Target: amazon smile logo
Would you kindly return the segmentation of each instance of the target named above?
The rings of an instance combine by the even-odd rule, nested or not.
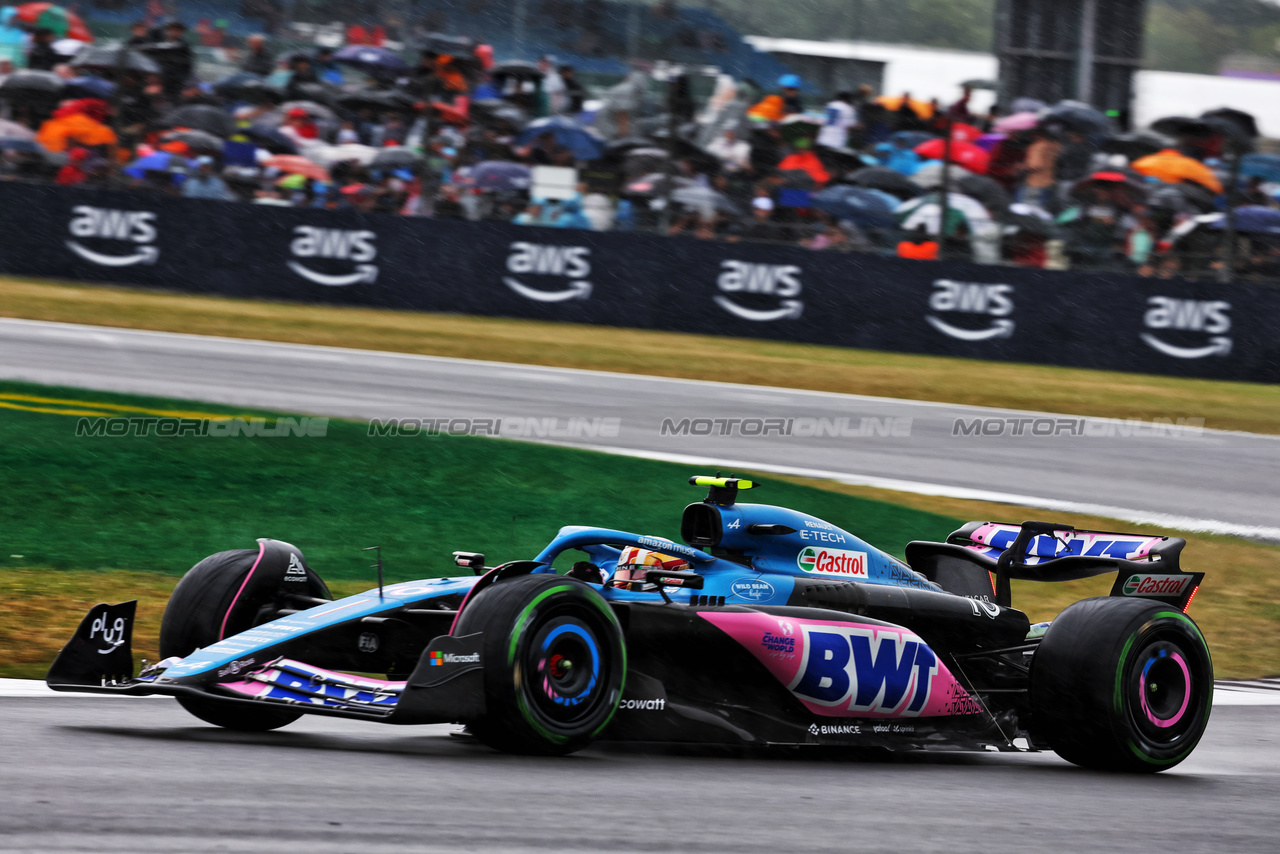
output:
[[[1188,345],[1171,343],[1149,331],[1140,333],[1140,339],[1149,346],[1167,356],[1182,359],[1198,359],[1210,356],[1226,356],[1231,353],[1233,341],[1226,333],[1231,330],[1230,303],[1222,300],[1205,301],[1158,296],[1148,297],[1148,309],[1143,316],[1146,330],[1171,331],[1175,333],[1202,333],[1208,336],[1207,342]]]
[[[122,267],[140,264],[155,264],[160,251],[153,244],[157,237],[155,222],[156,214],[149,211],[137,211],[102,208],[85,205],[73,207],[69,230],[74,239],[65,240],[66,247],[83,259],[99,266]],[[117,251],[102,251],[106,246],[94,248],[85,245],[80,240],[111,241],[108,245]],[[128,251],[121,255],[118,248],[121,242],[128,244]]]
[[[929,298],[929,307],[936,313],[925,316],[925,320],[935,329],[952,338],[974,342],[998,338],[1011,338],[1015,329],[1015,323],[1009,316],[1014,312],[1013,286],[1006,284],[991,284],[960,282],[944,279],[933,282],[934,289]],[[935,315],[957,313],[982,316],[991,319],[986,327],[977,329],[955,325]]]
[[[578,299],[587,300],[592,292],[592,284],[587,279],[591,272],[589,247],[548,245],[520,241],[511,243],[506,268],[513,276],[504,276],[502,281],[509,289],[529,300],[552,303]],[[516,278],[522,276],[554,277],[569,281],[553,290],[534,287]]]
[[[294,237],[290,244],[290,250],[294,258],[287,261],[287,265],[294,273],[322,286],[339,287],[376,282],[378,268],[373,262],[377,259],[376,233],[370,230],[329,229],[310,226],[296,226],[294,230]],[[342,272],[323,272],[294,259],[325,259],[351,262],[350,270]]]
[[[755,322],[769,322],[787,319],[799,319],[803,312],[801,275],[803,270],[797,265],[779,265],[731,260],[721,262],[721,272],[717,279],[717,286],[722,293],[714,296],[714,300],[723,310],[740,318]],[[757,305],[743,305],[740,298],[744,297]],[[763,300],[749,295],[777,298]]]

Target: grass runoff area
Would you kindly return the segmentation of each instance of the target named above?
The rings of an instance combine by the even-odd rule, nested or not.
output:
[[[0,676],[40,678],[87,608],[101,601],[140,600],[134,652],[154,660],[161,612],[178,576],[209,553],[252,546],[256,537],[269,536],[293,542],[340,596],[371,588],[375,578],[365,546],[381,545],[388,582],[458,573],[449,560],[453,550],[482,551],[492,563],[535,555],[565,523],[607,526],[678,539],[681,509],[703,495],[685,483],[694,471],[685,466],[498,439],[461,436],[370,437],[365,423],[332,420],[308,436],[76,436],[81,419],[124,415],[206,419],[265,417],[264,426],[276,427],[275,416],[213,405],[0,382],[0,474],[9,494],[0,512]],[[1280,576],[1274,572],[1277,548],[1228,538],[1182,533],[1189,540],[1184,563],[1209,575],[1191,610],[1209,637],[1219,676],[1256,676],[1280,672]],[[824,518],[899,556],[911,539],[941,539],[967,519],[1023,520],[1027,510],[767,476],[758,501],[792,507]],[[1018,583],[1013,601],[1034,619],[1049,619],[1075,598],[1105,594],[1112,579],[1105,577],[1061,585]],[[1115,531],[1116,521],[1064,516],[1063,522]]]
[[[1206,428],[1280,433],[1280,386],[1166,377],[859,350],[837,347],[624,329],[603,330],[595,326],[204,297],[94,285],[73,285],[0,278],[0,316],[179,332],[722,381],[1115,418],[1204,418]]]

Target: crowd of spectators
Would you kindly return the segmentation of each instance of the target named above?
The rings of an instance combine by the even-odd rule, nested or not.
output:
[[[709,240],[760,240],[803,245],[813,250],[895,253],[903,257],[1113,270],[1165,276],[1216,276],[1229,260],[1243,276],[1280,279],[1280,158],[1250,152],[1257,134],[1248,115],[1229,109],[1196,119],[1175,117],[1139,133],[1119,134],[1112,119],[1082,104],[1047,105],[1026,100],[976,114],[968,87],[949,105],[863,89],[816,99],[793,74],[765,88],[720,75],[709,97],[694,97],[701,81],[680,72],[639,67],[614,85],[589,87],[550,55],[535,63],[496,62],[488,46],[442,35],[414,52],[412,64],[363,28],[343,47],[278,52],[266,35],[255,35],[233,50],[206,20],[195,34],[176,19],[155,27],[138,22],[121,49],[69,45],[42,28],[32,32],[25,70],[0,62],[0,179],[48,180],[65,185],[120,187],[206,199],[600,230],[651,230]],[[200,80],[194,44],[239,69],[218,79]]]

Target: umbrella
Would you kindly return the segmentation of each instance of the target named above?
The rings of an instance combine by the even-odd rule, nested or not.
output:
[[[962,87],[972,89],[990,90],[994,91],[999,89],[999,85],[997,81],[988,79],[972,79],[964,81],[961,85]]]
[[[931,103],[914,99],[909,99],[909,105],[911,109],[920,119],[931,119],[935,112]],[[903,101],[903,96],[882,96],[875,99],[876,103],[891,111],[896,111],[900,109]]]
[[[1209,123],[1220,127],[1224,125],[1229,126],[1236,137],[1247,140],[1255,139],[1260,136],[1255,118],[1252,114],[1239,110],[1227,107],[1222,107],[1202,113],[1201,119]]]
[[[974,144],[981,148],[989,153],[993,152],[998,145],[1008,139],[1009,135],[1002,133],[992,133],[983,135],[974,140]]]
[[[1008,209],[1012,201],[1008,193],[1002,185],[988,176],[969,173],[964,173],[954,179],[953,186],[956,192],[975,198],[989,211],[999,215]]]
[[[371,168],[384,170],[411,169],[421,165],[424,161],[422,155],[408,148],[398,146],[380,149],[369,164]]]
[[[625,186],[625,192],[634,195],[660,195],[666,192],[668,187],[673,191],[680,188],[695,185],[694,180],[677,176],[671,176],[661,173],[651,173]]]
[[[1131,161],[1173,146],[1175,142],[1165,135],[1151,130],[1128,133],[1106,139],[1100,144],[1100,150],[1107,153],[1120,154]]]
[[[1024,233],[1047,239],[1055,237],[1060,233],[1050,214],[1039,207],[1023,203],[1016,203],[1008,207],[1002,218],[1005,225],[1005,234]]]
[[[61,56],[70,58],[75,56],[78,52],[86,46],[87,42],[81,40],[70,38],[64,38],[53,43],[51,46],[54,51]]]
[[[633,149],[650,148],[654,147],[654,142],[647,138],[636,136],[630,136],[613,139],[605,144],[605,157],[612,159],[622,158]]]
[[[930,189],[935,189],[941,186],[944,165],[940,160],[925,164],[911,176],[908,180],[919,188]],[[963,176],[971,173],[959,166],[953,164],[950,172],[953,183]]]
[[[178,130],[167,132],[161,137],[164,142],[183,142],[193,151],[197,151],[209,153],[221,153],[225,142],[220,138],[206,132],[198,130]]]
[[[27,3],[17,7],[11,20],[26,24],[30,28],[48,28],[59,38],[65,37],[91,43],[94,39],[90,30],[80,17],[63,7],[48,3]]]
[[[1161,183],[1149,186],[1147,201],[1149,207],[1162,208],[1178,211],[1207,213],[1217,210],[1216,194],[1201,185],[1192,183],[1172,184]]]
[[[317,103],[331,108],[336,106],[336,98],[340,92],[325,82],[308,82],[291,88],[301,96],[300,101],[308,103]]]
[[[318,164],[298,155],[275,155],[262,162],[264,167],[272,167],[286,173],[301,175],[311,179],[327,183],[331,180],[328,171]]]
[[[855,173],[849,180],[854,185],[887,192],[903,200],[913,198],[920,194],[920,187],[900,173],[887,167],[876,166],[862,169]]]
[[[1075,183],[1071,189],[1072,197],[1084,201],[1089,201],[1092,194],[1086,191],[1103,189],[1113,193],[1119,192],[1130,207],[1145,203],[1148,195],[1148,186],[1122,172],[1110,171],[1099,171]]]
[[[230,116],[220,108],[210,105],[194,104],[177,108],[164,116],[160,123],[160,128],[183,127],[203,131],[224,138],[231,136],[236,130],[234,122]]]
[[[285,114],[294,109],[304,110],[308,116],[315,120],[328,121],[336,121],[337,117],[334,111],[328,107],[313,101],[298,100],[284,102],[279,109]]]
[[[1040,117],[1043,124],[1057,124],[1084,134],[1103,134],[1111,130],[1112,122],[1106,115],[1089,105],[1078,101],[1065,100],[1045,111]]]
[[[708,215],[714,211],[721,211],[734,216],[742,214],[740,210],[723,194],[711,188],[695,184],[676,188],[671,194],[671,199],[677,203]]]
[[[11,73],[0,82],[0,98],[11,102],[37,100],[55,100],[60,96],[66,85],[62,78],[51,72],[26,69],[20,69]]]
[[[974,142],[983,136],[983,131],[979,128],[973,125],[961,122],[954,122],[951,127],[951,135],[952,139],[970,143]]]
[[[833,172],[845,172],[860,169],[867,164],[861,153],[844,147],[836,147],[820,145],[815,145],[813,150],[827,169]]]
[[[503,77],[513,77],[521,79],[534,79],[541,80],[545,75],[535,64],[521,61],[510,61],[493,66],[488,73],[496,79]]]
[[[1200,137],[1209,136],[1216,132],[1209,123],[1201,119],[1196,119],[1178,116],[1173,116],[1160,119],[1152,123],[1151,129],[1159,133],[1172,137],[1180,137],[1185,136]]]
[[[430,32],[421,37],[420,48],[440,54],[458,55],[471,53],[477,44],[469,37],[448,35],[437,32]]]
[[[354,111],[362,109],[371,109],[383,111],[399,111],[403,112],[412,111],[415,107],[416,101],[408,96],[393,90],[383,90],[366,88],[340,94],[336,99],[338,105],[348,110]]]
[[[1221,193],[1223,189],[1220,181],[1210,168],[1199,161],[1185,155],[1174,149],[1165,149],[1134,161],[1131,167],[1141,174],[1157,178],[1168,183],[1193,182],[1201,185],[1216,193]]]
[[[137,50],[119,47],[91,46],[79,52],[70,64],[73,68],[90,70],[102,73],[112,73],[123,70],[131,70],[146,74],[157,74],[161,71],[160,66],[155,60]]]
[[[1040,119],[1037,112],[1020,112],[1005,116],[996,120],[993,125],[993,131],[1001,133],[1009,133],[1033,129],[1038,126]]]
[[[528,114],[520,108],[500,99],[481,99],[470,103],[470,110],[473,116],[485,123],[507,122],[517,128],[521,128],[528,122]]]
[[[923,144],[936,139],[935,135],[924,131],[898,131],[891,135],[890,139],[891,141],[900,143],[901,147],[913,149]]]
[[[498,191],[510,191],[527,190],[531,184],[531,169],[524,164],[502,161],[484,161],[473,167],[467,179],[468,184],[483,190]]]
[[[950,161],[976,173],[986,173],[990,160],[989,153],[972,143],[953,140],[950,146]],[[941,139],[935,139],[916,147],[914,151],[922,157],[929,159],[942,159],[946,153],[946,141]]]
[[[34,140],[36,135],[34,131],[25,126],[9,120],[4,119],[0,119],[0,139],[13,140]]]
[[[576,160],[591,160],[601,157],[604,151],[604,144],[593,132],[575,121],[561,117],[550,117],[536,120],[528,125],[515,140],[516,145],[528,145],[544,133],[552,133],[557,143],[569,149]]]
[[[784,140],[793,144],[802,139],[811,141],[815,139],[824,123],[821,118],[805,114],[795,114],[784,118],[780,125],[780,131]]]
[[[882,194],[864,188],[836,185],[825,189],[811,196],[811,206],[819,210],[830,214],[841,220],[849,220],[861,227],[874,228],[882,227],[887,228],[893,227],[896,221],[893,216],[894,207],[884,201]]]
[[[626,153],[623,163],[623,172],[628,175],[642,175],[660,171],[671,158],[670,154],[663,149],[655,147],[632,149]]]
[[[1235,228],[1237,232],[1244,234],[1280,236],[1280,210],[1262,206],[1242,206],[1235,209]],[[1209,227],[1226,229],[1227,223],[1225,214],[1219,214],[1220,218],[1211,223]]]
[[[216,94],[228,99],[255,102],[269,101],[277,103],[283,100],[283,91],[269,84],[263,77],[247,72],[240,72],[224,78],[213,84],[213,89]]]
[[[1240,175],[1247,178],[1258,177],[1268,182],[1280,183],[1280,155],[1270,154],[1255,154],[1245,155],[1241,160]]]
[[[895,212],[903,229],[909,231],[923,225],[930,234],[938,235],[941,229],[942,209],[940,194],[932,193],[926,196],[903,203]],[[966,224],[972,233],[978,227],[992,222],[990,214],[980,202],[962,194],[948,194],[946,224],[947,233],[953,233],[960,223]]]
[[[32,139],[12,138],[5,138],[0,133],[0,150],[19,152],[29,154],[33,154],[48,155],[53,154],[42,147]]]
[[[97,77],[84,76],[69,79],[65,92],[69,96],[98,98],[104,100],[109,100],[113,97],[116,87],[113,82]]]
[[[297,147],[293,140],[275,128],[261,125],[253,125],[243,128],[238,128],[232,139],[242,139],[273,154],[298,154]]]
[[[358,45],[349,45],[336,52],[333,56],[334,61],[351,67],[375,77],[394,77],[411,69],[394,51],[378,47]]]
[[[1014,99],[1010,106],[1010,114],[1016,114],[1026,112],[1038,114],[1047,108],[1047,104],[1043,101],[1035,98],[1025,97],[1019,97]]]
[[[378,153],[378,149],[369,146],[352,143],[332,146],[317,146],[309,151],[309,156],[316,162],[326,167],[330,167],[334,164],[342,162],[354,161],[362,165],[368,165]]]
[[[123,171],[134,178],[141,179],[145,178],[147,172],[167,172],[172,174],[184,176],[191,167],[191,163],[185,158],[179,155],[168,152],[157,152],[138,159],[126,166]]]

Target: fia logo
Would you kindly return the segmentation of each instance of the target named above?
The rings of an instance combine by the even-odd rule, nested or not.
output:
[[[111,267],[121,267],[139,264],[154,264],[158,258],[159,250],[153,244],[157,237],[155,222],[156,214],[148,211],[130,211],[79,205],[72,209],[73,217],[69,224],[69,230],[73,237],[84,239],[96,239],[133,243],[132,253],[127,255],[106,254],[89,248],[76,240],[65,240],[65,245],[82,258],[97,265]]]
[[[1222,300],[1205,301],[1158,296],[1148,297],[1148,309],[1144,315],[1144,326],[1149,330],[1173,330],[1185,332],[1202,332],[1211,336],[1208,344],[1196,347],[1176,346],[1146,331],[1140,334],[1141,339],[1149,346],[1168,356],[1184,359],[1198,359],[1213,355],[1228,356],[1232,348],[1232,339],[1225,334],[1231,330],[1231,321],[1228,315],[1232,304]]]
[[[801,276],[803,271],[798,265],[779,265],[731,260],[721,262],[722,271],[717,279],[717,287],[724,293],[715,295],[714,301],[724,310],[738,317],[756,322],[769,322],[782,319],[797,319],[801,317],[804,305],[800,297],[802,290]],[[778,297],[777,307],[766,309],[749,308],[739,304],[723,294],[754,294]]]
[[[339,274],[327,274],[312,269],[293,259],[287,261],[288,267],[297,274],[319,285],[335,287],[348,286],[363,282],[371,284],[375,282],[378,274],[378,267],[372,263],[377,257],[377,250],[374,244],[378,235],[370,230],[329,229],[310,226],[296,226],[294,230],[294,238],[290,244],[290,251],[295,258],[310,259],[327,259],[353,262],[354,268],[352,272]]]
[[[547,291],[532,287],[511,276],[503,276],[503,284],[526,299],[549,303],[577,299],[585,300],[591,296],[592,286],[586,279],[591,272],[589,247],[548,245],[520,241],[511,243],[506,265],[508,271],[517,275],[553,276],[568,279],[568,287],[554,291]]]
[[[1013,286],[1006,284],[991,284],[960,282],[944,279],[932,283],[935,289],[929,298],[929,306],[935,313],[955,313],[974,314],[994,318],[989,326],[983,329],[968,329],[951,324],[934,315],[926,315],[925,320],[937,330],[950,337],[967,341],[982,341],[994,338],[1010,338],[1014,332],[1015,322],[1008,317],[1014,312]]]

